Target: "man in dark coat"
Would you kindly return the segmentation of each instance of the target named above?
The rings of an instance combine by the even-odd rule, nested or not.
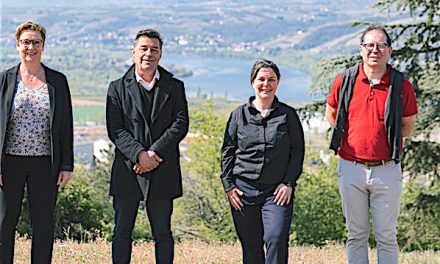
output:
[[[161,58],[163,41],[159,33],[151,28],[137,32],[132,51],[134,60],[134,64],[123,77],[110,83],[107,98],[106,120],[109,137],[116,147],[116,151],[112,171],[110,186],[110,193],[113,197],[113,205],[115,212],[115,224],[112,240],[112,253],[113,263],[129,263],[131,257],[132,241],[131,237],[140,201],[145,201],[146,209],[155,243],[156,263],[173,263],[174,243],[171,231],[170,224],[173,207],[173,199],[182,196],[182,183],[179,159],[179,142],[187,135],[189,125],[187,103],[185,95],[183,82],[173,78],[172,74],[158,65]]]

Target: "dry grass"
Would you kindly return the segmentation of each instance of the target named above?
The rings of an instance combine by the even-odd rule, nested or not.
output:
[[[175,259],[175,263],[191,264],[196,263],[241,263],[241,249],[239,245],[225,244],[219,245],[207,244],[199,242],[184,242],[176,245]],[[84,263],[102,264],[103,263],[111,263],[111,244],[103,239],[92,243],[57,242],[54,247],[53,263],[57,264]],[[346,255],[343,245],[329,245],[322,248],[294,246],[290,248],[290,252],[289,263],[310,264],[331,264],[346,263]],[[414,252],[412,253],[401,253],[400,260],[400,264],[440,264],[440,252]],[[152,243],[143,242],[134,244],[133,252],[132,263],[154,263],[154,248]],[[16,243],[15,259],[15,263],[30,263],[29,259],[30,251],[30,241],[25,239],[18,239]],[[378,263],[374,251],[370,251],[370,263]]]

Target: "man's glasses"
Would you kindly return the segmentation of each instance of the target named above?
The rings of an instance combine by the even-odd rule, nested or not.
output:
[[[380,43],[365,43],[359,44],[368,50],[369,52],[373,51],[375,47],[380,51],[384,51],[389,45],[386,43],[378,42]]]
[[[42,46],[43,42],[44,41],[40,39],[32,40],[27,39],[23,39],[18,41],[24,46],[28,47],[32,44],[34,47],[38,47],[37,48]]]

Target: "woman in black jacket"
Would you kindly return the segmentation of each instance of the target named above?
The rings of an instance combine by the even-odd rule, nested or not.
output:
[[[288,255],[288,240],[293,209],[294,188],[301,173],[304,156],[304,137],[302,127],[296,111],[291,107],[278,101],[275,95],[280,79],[280,72],[275,63],[267,60],[257,60],[251,71],[250,80],[255,92],[255,96],[250,97],[247,103],[240,106],[231,113],[226,129],[222,150],[222,172],[221,179],[231,205],[234,224],[243,249],[243,263],[287,263]],[[263,252],[266,245],[266,253]]]
[[[41,57],[44,50],[46,31],[42,25],[31,22],[27,22],[20,25],[16,31],[16,45],[21,61],[17,66],[0,73],[0,223],[0,263],[12,263],[14,250],[15,230],[20,214],[25,184],[27,189],[32,230],[32,248],[31,259],[32,263],[50,263],[52,255],[54,226],[53,216],[58,186],[62,187],[69,182],[73,168],[73,129],[71,99],[67,80],[64,75],[45,66],[41,62]]]

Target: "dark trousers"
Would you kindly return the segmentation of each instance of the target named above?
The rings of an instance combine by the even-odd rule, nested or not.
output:
[[[31,263],[51,263],[53,245],[54,223],[53,217],[57,193],[57,188],[56,181],[50,173],[51,169],[51,162],[50,157],[29,157],[6,155],[4,161],[3,182],[3,186],[0,190],[0,264],[13,263],[15,235],[16,228],[21,211],[22,201],[24,193],[24,186],[27,186],[29,205],[29,211],[32,229],[32,240]]]
[[[132,248],[132,233],[138,211],[139,203],[141,201],[136,200],[124,199],[117,197],[113,197],[113,205],[115,212],[115,225],[112,238],[112,255],[113,263],[118,264],[123,264],[130,263]],[[171,230],[171,216],[173,209],[173,200],[148,200],[146,203],[146,209],[152,232],[155,244],[155,253],[156,263],[161,264],[173,263],[174,251],[174,242]]]
[[[293,209],[293,197],[289,205],[279,206],[274,203],[275,196],[271,195],[264,199],[259,203],[250,205],[245,203],[244,207],[239,212],[232,207],[232,214],[235,227],[242,246],[243,254],[243,263],[248,264],[282,264],[288,262],[288,241]],[[264,251],[264,243],[266,246],[266,257]]]

